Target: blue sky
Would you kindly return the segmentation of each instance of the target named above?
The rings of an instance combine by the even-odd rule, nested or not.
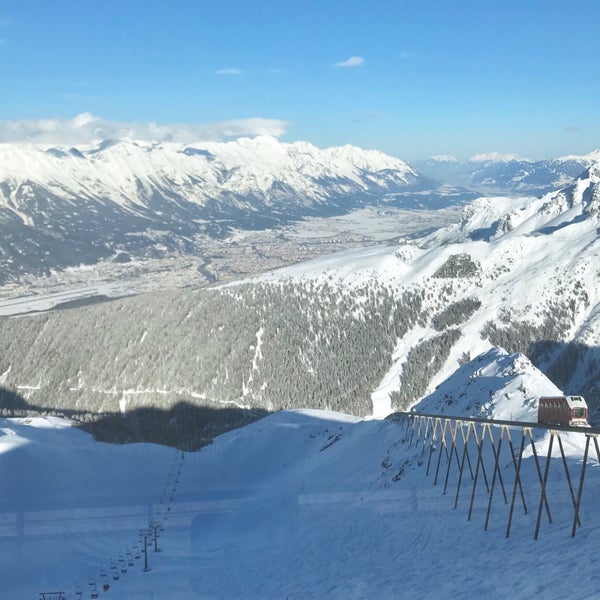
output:
[[[100,0],[0,0],[0,140],[37,139],[41,120],[60,139],[62,128],[71,127],[74,116],[88,112],[109,132],[137,122],[137,131],[167,131],[176,123],[179,132],[190,126],[191,135],[221,137],[247,133],[275,133],[284,141],[307,140],[321,147],[348,143],[381,150],[409,160],[447,153],[461,158],[483,152],[518,153],[532,158],[589,152],[600,147],[600,78],[598,74],[600,1],[528,0],[263,1],[225,0]]]

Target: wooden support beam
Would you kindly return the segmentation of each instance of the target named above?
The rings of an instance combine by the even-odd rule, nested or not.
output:
[[[575,514],[572,527],[571,537],[575,537],[576,531],[577,526],[579,521],[579,513],[584,481],[588,455],[590,442],[590,435],[586,435],[586,443],[584,453],[583,461],[581,471],[578,491],[576,503],[575,508]],[[597,441],[594,437],[596,444],[596,450],[597,448]],[[599,461],[600,459],[600,453],[599,455]]]
[[[470,521],[472,516],[472,512],[474,501],[480,467],[484,466],[483,465],[482,456],[482,449],[486,431],[490,426],[485,424],[482,427],[481,436],[477,443],[478,451],[478,458],[476,466],[475,475],[473,480],[473,484],[469,509],[468,516],[468,520]]]
[[[559,432],[557,432],[556,436],[558,440],[562,461],[570,493],[572,504],[575,511],[576,502],[575,495],[570,476],[568,466],[565,455],[561,437]],[[581,523],[579,517],[577,517],[577,525],[581,527]]]
[[[485,522],[484,526],[484,530],[487,531],[488,527],[491,510],[496,479],[496,475],[499,474],[499,460],[503,439],[502,430],[500,433],[498,445],[498,450],[496,453],[495,445],[493,441],[493,437],[491,434],[490,437],[491,443],[495,459],[494,464],[494,468],[491,487],[489,495],[488,504]],[[500,481],[502,479],[499,477]]]
[[[443,494],[446,494],[449,477],[453,457],[456,453],[456,436],[460,421],[456,421],[454,425],[454,429],[452,429],[452,423],[450,420],[450,429],[452,442],[449,459],[447,465],[447,469],[445,479]],[[457,459],[458,462],[458,456]]]
[[[542,486],[542,476],[541,469],[535,443],[533,436],[530,436],[530,441],[534,458],[540,486]],[[547,499],[544,494],[542,497],[544,500],[545,505],[548,519],[549,523],[552,523],[552,518],[549,505]]]
[[[441,436],[440,443],[444,450],[448,459],[448,454],[446,446],[446,441],[445,436],[446,432],[446,428],[449,421],[447,419],[443,419],[443,424],[441,428]],[[440,452],[438,458],[434,480],[434,485],[437,485],[437,481],[438,477],[441,460],[442,454],[442,449],[440,446]]]
[[[555,431],[551,431],[547,457],[545,466],[543,479],[541,483],[541,492],[534,536],[534,540],[538,539],[539,532],[544,501],[547,501],[546,489],[549,470],[552,452],[553,443],[555,435]]]
[[[463,442],[463,449],[462,458],[460,462],[459,469],[459,476],[455,498],[454,509],[457,509],[459,496],[462,480],[464,466],[466,457],[468,453],[467,449],[470,438],[470,434],[471,428],[475,426],[471,423],[467,423],[467,431],[465,435],[462,425],[461,428],[461,434]]]

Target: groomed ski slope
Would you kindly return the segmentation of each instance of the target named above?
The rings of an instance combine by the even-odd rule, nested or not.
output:
[[[158,542],[161,553],[148,552],[150,571],[143,573],[143,558],[137,559],[100,598],[137,599],[226,599],[499,598],[595,598],[600,588],[600,577],[594,568],[600,522],[595,500],[600,492],[600,477],[594,461],[587,470],[582,507],[582,525],[573,541],[570,536],[573,513],[569,496],[557,477],[559,461],[553,463],[549,487],[553,524],[542,523],[539,541],[532,541],[539,491],[529,454],[524,460],[523,482],[531,514],[516,511],[510,539],[504,539],[507,509],[496,495],[489,531],[482,531],[488,495],[480,488],[471,522],[467,521],[468,501],[452,510],[456,481],[451,481],[447,495],[426,476],[420,448],[410,447],[398,424],[389,420],[362,421],[342,414],[306,410],[277,413],[247,427],[218,437],[212,445],[182,458],[176,450],[145,444],[114,446],[99,443],[59,419],[0,420],[0,577],[3,599],[38,598],[39,592],[62,590],[72,599],[78,582],[85,598],[90,598],[89,576],[100,585],[100,574],[137,542],[137,531],[154,518],[166,525]],[[502,413],[504,396],[515,419],[531,419],[533,399],[553,384],[531,370],[524,357],[493,350],[460,375],[475,383],[464,386],[462,399],[456,395],[450,414],[460,414],[484,395],[496,399],[484,409],[491,418]],[[566,435],[565,446],[573,479],[579,474],[582,436]],[[447,403],[444,394],[456,389],[457,379],[425,402],[428,411]],[[544,440],[538,441],[538,453],[545,453]],[[527,387],[528,393],[520,398],[516,389]]]

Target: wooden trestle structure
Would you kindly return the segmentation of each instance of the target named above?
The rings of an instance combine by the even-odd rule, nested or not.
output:
[[[516,504],[520,504],[525,514],[529,512],[521,478],[524,452],[529,446],[534,460],[539,490],[534,540],[538,539],[543,513],[547,515],[548,522],[552,523],[548,478],[554,444],[558,445],[565,480],[568,486],[573,512],[571,537],[575,536],[577,528],[581,526],[580,510],[591,440],[593,440],[597,460],[600,464],[600,450],[598,442],[599,429],[583,427],[551,426],[528,422],[493,420],[411,412],[398,412],[387,418],[399,423],[404,434],[404,440],[412,447],[422,446],[421,454],[423,465],[427,454],[426,477],[434,473],[433,486],[444,479],[443,495],[447,493],[452,469],[458,472],[454,502],[454,510],[458,507],[460,494],[465,486],[464,480],[470,476],[471,482],[468,521],[472,519],[476,495],[482,479],[487,495],[487,503],[484,526],[486,532],[490,523],[495,492],[499,486],[505,506],[510,504],[505,536],[509,538]],[[573,484],[561,437],[565,432],[586,436],[585,446],[577,488]],[[537,453],[534,429],[549,431],[550,435],[545,460]],[[502,447],[506,448],[504,458],[512,468],[512,481],[507,481],[501,470]],[[486,453],[493,461],[493,470],[490,474],[490,460],[486,469]]]

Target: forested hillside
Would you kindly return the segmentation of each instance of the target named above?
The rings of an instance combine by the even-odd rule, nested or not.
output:
[[[198,405],[275,409],[301,407],[329,408],[366,416],[372,412],[370,395],[389,367],[396,340],[423,318],[421,293],[394,293],[385,286],[373,283],[360,289],[345,290],[325,284],[282,283],[278,284],[248,284],[221,289],[180,290],[139,296],[89,306],[0,321],[0,384],[22,395],[31,405],[52,409],[97,412],[127,412],[144,405],[164,409],[181,400]]]

